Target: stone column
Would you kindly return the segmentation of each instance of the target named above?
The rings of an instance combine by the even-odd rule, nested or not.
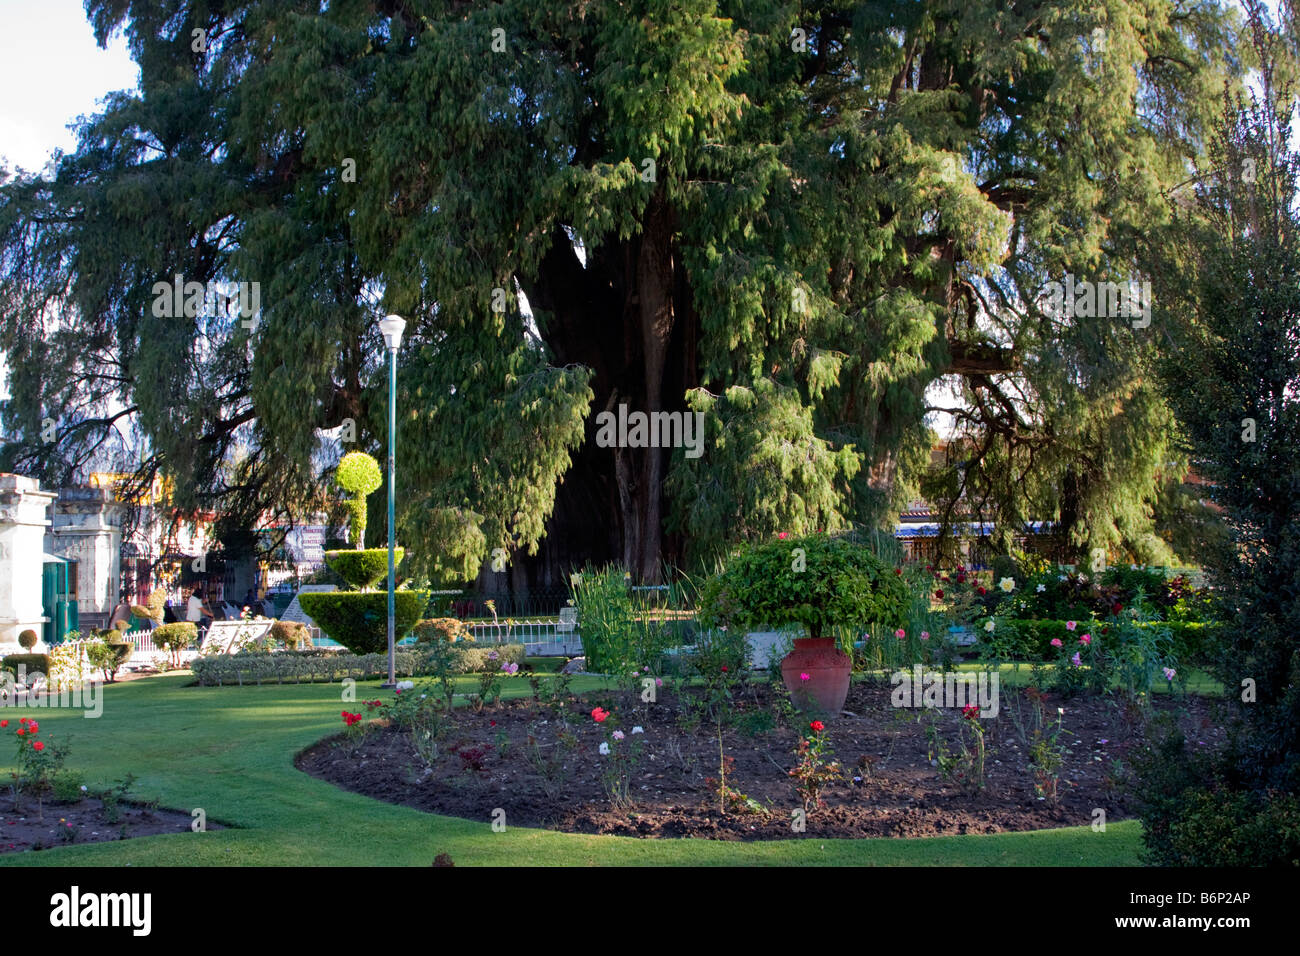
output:
[[[76,563],[78,610],[83,633],[94,627],[104,627],[118,600],[120,588],[121,520],[124,509],[110,489],[89,487],[62,488],[54,505],[51,529],[47,537],[47,550]]]
[[[33,629],[40,638],[45,621],[42,604],[42,579],[46,529],[50,523],[46,515],[50,504],[57,497],[54,493],[41,491],[37,479],[0,472],[0,655],[21,652],[18,637],[23,630]]]

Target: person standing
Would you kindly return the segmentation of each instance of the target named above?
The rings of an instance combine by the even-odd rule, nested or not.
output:
[[[186,620],[195,624],[198,632],[198,638],[197,643],[201,645],[209,623],[214,619],[214,615],[209,608],[204,598],[202,584],[195,586],[190,595],[187,604]]]

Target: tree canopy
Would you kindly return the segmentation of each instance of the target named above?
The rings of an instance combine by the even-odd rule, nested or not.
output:
[[[933,437],[925,416],[945,407],[957,422],[949,460],[926,488],[953,514],[973,506],[1009,535],[1032,519],[1059,521],[1076,547],[1158,553],[1152,514],[1172,458],[1170,413],[1149,374],[1156,330],[1092,310],[1063,315],[1044,302],[1048,282],[1140,279],[1153,236],[1172,219],[1173,193],[1200,157],[1224,86],[1235,90],[1251,58],[1233,10],[1207,0],[824,2],[347,0],[87,0],[99,41],[122,29],[141,68],[140,92],[112,96],[48,179],[23,174],[0,188],[0,339],[12,371],[4,463],[61,482],[129,421],[141,439],[141,481],[165,471],[181,505],[208,505],[245,524],[264,512],[297,514],[316,501],[336,428],[366,451],[383,448],[387,412],[378,317],[393,311],[409,320],[399,367],[398,525],[416,563],[433,575],[472,575],[492,549],[534,555],[523,574],[555,581],[584,560],[619,559],[645,580],[665,562],[710,557],[736,539],[885,522],[919,485]],[[594,413],[618,408],[705,414],[705,453],[597,446]],[[201,309],[158,308],[156,284],[218,284]]]

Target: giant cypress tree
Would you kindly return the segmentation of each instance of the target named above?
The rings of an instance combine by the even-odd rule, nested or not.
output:
[[[1212,3],[770,2],[277,2],[88,1],[100,37],[121,26],[142,68],[142,97],[122,97],[90,125],[52,184],[23,180],[4,188],[2,336],[20,375],[11,412],[28,438],[10,460],[45,465],[102,430],[101,414],[68,413],[94,382],[134,409],[154,454],[193,501],[238,502],[243,514],[305,497],[321,429],[354,420],[363,447],[382,443],[385,412],[375,315],[394,310],[411,320],[401,371],[403,538],[465,570],[496,546],[515,552],[546,543],[539,569],[552,578],[579,558],[620,558],[646,579],[668,558],[707,554],[731,539],[884,519],[928,450],[926,388],[942,378],[961,391],[967,454],[946,485],[1004,522],[1064,516],[1081,545],[1141,536],[1166,416],[1142,379],[1145,340],[1115,319],[1060,321],[1037,307],[1042,284],[1065,273],[1126,280],[1140,263],[1143,230],[1167,216],[1164,188],[1184,177],[1235,49],[1230,17]],[[262,322],[157,320],[147,310],[150,283],[178,274],[261,282]],[[594,413],[622,404],[639,411],[703,411],[708,425],[702,458],[654,449],[596,447]],[[35,348],[30,330],[59,308],[72,332]],[[65,410],[60,443],[40,445],[35,428],[46,408]]]

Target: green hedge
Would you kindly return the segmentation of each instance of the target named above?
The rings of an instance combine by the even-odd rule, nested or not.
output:
[[[4,657],[0,662],[0,669],[9,671],[17,675],[19,665],[24,665],[26,674],[30,675],[36,672],[46,675],[50,674],[50,657],[46,654],[13,654]]]
[[[387,576],[388,551],[384,549],[346,550],[333,550],[325,553],[326,564],[349,584],[358,589],[368,589]],[[401,564],[404,554],[404,548],[395,547],[394,552],[395,567]]]
[[[201,686],[212,686],[273,683],[333,682],[349,678],[359,680],[387,676],[387,652],[361,655],[346,653],[323,653],[320,648],[304,651],[287,651],[272,653],[242,653],[201,657],[191,662],[190,669]],[[488,654],[496,652],[498,657],[494,665],[509,663],[524,664],[525,648],[519,643],[455,649],[448,667],[452,674],[473,673],[488,664]],[[434,653],[431,649],[418,647],[411,649],[398,649],[395,656],[395,671],[400,677],[435,676]]]
[[[214,655],[196,659],[189,665],[199,685],[212,686],[272,683],[332,682],[350,678],[357,680],[387,676],[387,653],[375,653],[363,655],[344,653],[325,654],[309,652],[286,651],[277,653],[240,653],[232,655]],[[417,654],[400,650],[395,653],[395,672],[402,677],[414,676],[417,669]]]
[[[299,602],[304,611],[329,637],[355,654],[369,654],[387,650],[387,592],[328,592],[299,594]],[[395,592],[395,640],[401,640],[422,617],[428,598],[425,592],[407,590]]]
[[[1036,661],[1055,660],[1059,652],[1049,644],[1053,638],[1060,638],[1067,646],[1076,643],[1080,634],[1091,633],[1102,637],[1107,624],[1101,621],[1076,621],[1076,631],[1071,632],[1066,629],[1064,620],[1040,620],[999,619],[993,640],[987,639],[983,631],[978,631],[981,646],[996,648],[998,656],[1013,660]],[[1180,662],[1186,664],[1204,663],[1208,660],[1213,633],[1220,625],[1211,623],[1166,621],[1140,625],[1166,628],[1171,635],[1173,656]]]

